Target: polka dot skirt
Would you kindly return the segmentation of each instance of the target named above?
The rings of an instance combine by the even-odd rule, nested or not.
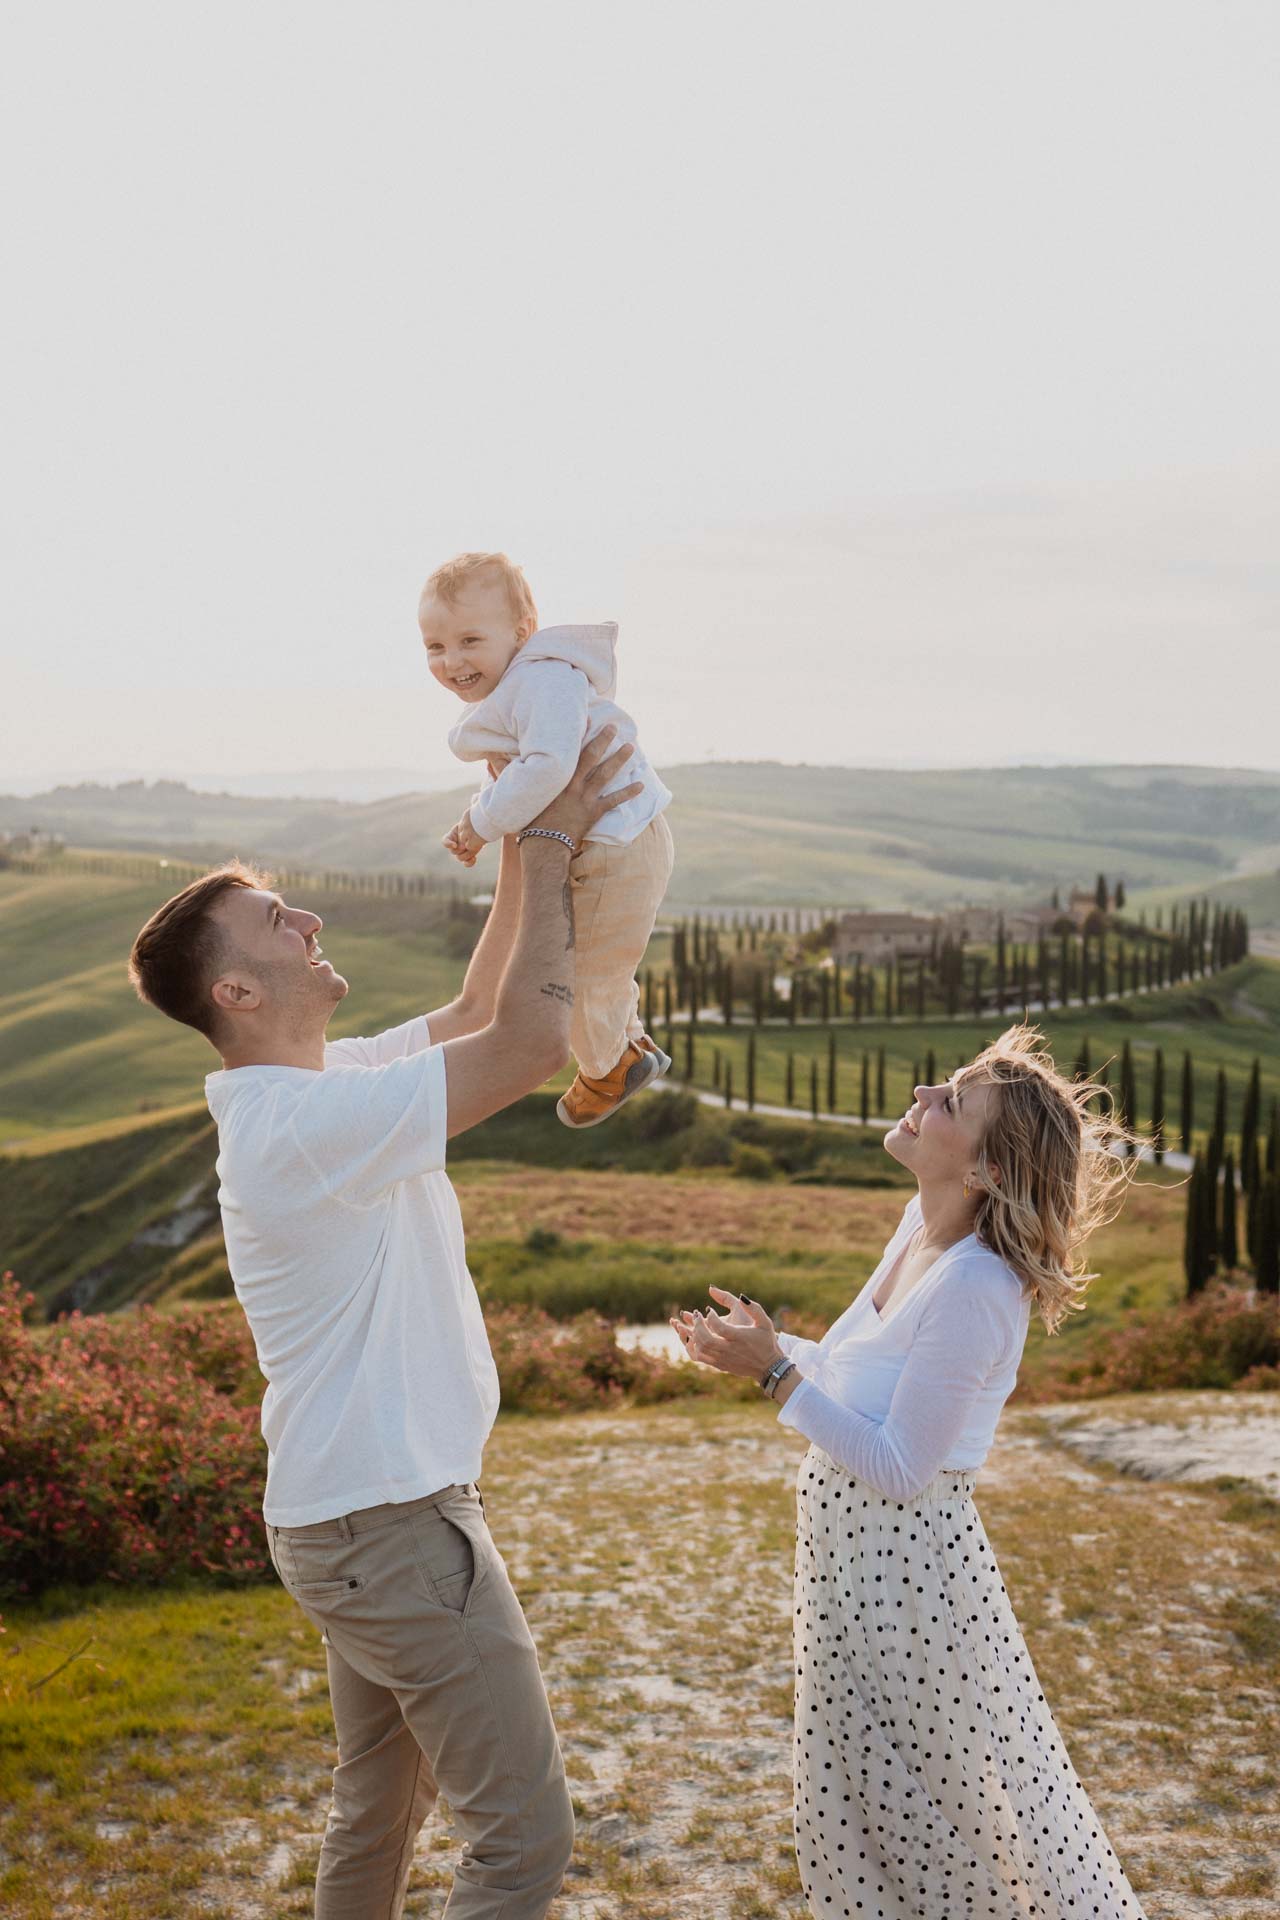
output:
[[[864,1920],[1093,1920],[1145,1920],[1072,1765],[1040,1688],[972,1495],[978,1474],[944,1469],[913,1500],[888,1500],[811,1446],[799,1468],[795,1590],[795,1832],[800,1876],[813,1915]]]

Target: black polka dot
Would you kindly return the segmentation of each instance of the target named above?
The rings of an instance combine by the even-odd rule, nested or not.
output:
[[[860,1915],[867,1920],[1145,1920],[1070,1761],[1042,1692],[972,1496],[978,1474],[944,1469],[909,1505],[887,1500],[811,1446],[799,1469],[795,1576],[795,1836],[801,1881],[813,1915]]]

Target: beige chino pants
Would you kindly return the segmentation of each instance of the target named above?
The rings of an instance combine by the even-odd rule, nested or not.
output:
[[[339,1758],[316,1884],[315,1920],[399,1920],[417,1833],[440,1792],[447,1797],[464,1843],[445,1913],[448,1920],[543,1920],[570,1860],[574,1829],[562,1758],[531,1634],[485,1520],[478,1488],[452,1486],[420,1499],[355,1511],[342,1518],[297,1528],[266,1528],[272,1560],[284,1586],[323,1635]]]
[[[570,864],[576,969],[575,999],[569,1044],[581,1070],[590,1077],[601,1078],[617,1064],[631,1041],[638,1041],[645,1030],[639,1016],[639,990],[635,976],[644,954],[674,866],[674,844],[665,814],[658,815],[629,845],[618,846],[590,840]]]

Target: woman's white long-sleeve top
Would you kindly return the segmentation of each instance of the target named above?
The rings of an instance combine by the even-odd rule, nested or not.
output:
[[[987,1457],[1001,1409],[1014,1386],[1029,1323],[1030,1297],[1018,1275],[972,1234],[948,1247],[902,1299],[881,1315],[872,1300],[878,1282],[892,1269],[921,1220],[919,1193],[913,1196],[874,1274],[819,1343],[780,1333],[779,1344],[805,1377],[780,1409],[779,1422],[803,1434],[840,1465],[890,1499],[909,1500],[944,1468],[975,1470]]]

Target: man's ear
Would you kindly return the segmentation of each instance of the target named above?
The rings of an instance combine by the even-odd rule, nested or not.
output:
[[[241,976],[227,975],[215,980],[210,991],[214,1005],[222,1012],[255,1011],[261,1006],[261,991],[255,983]]]

